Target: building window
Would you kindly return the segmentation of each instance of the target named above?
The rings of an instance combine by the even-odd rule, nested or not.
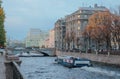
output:
[[[80,13],[82,13],[82,10],[80,10]]]
[[[85,18],[87,18],[87,15],[84,15]]]
[[[84,21],[84,24],[87,25],[88,21]]]
[[[80,24],[80,21],[78,19],[78,24]]]
[[[80,30],[80,26],[78,26],[78,30]]]

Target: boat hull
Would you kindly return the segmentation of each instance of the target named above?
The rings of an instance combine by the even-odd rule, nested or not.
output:
[[[75,58],[71,57],[73,58],[58,58],[54,60],[59,64],[63,65],[63,66],[71,68],[76,67],[90,66],[92,66],[91,61],[87,59],[79,59]]]

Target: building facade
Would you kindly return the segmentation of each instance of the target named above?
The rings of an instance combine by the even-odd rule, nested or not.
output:
[[[53,29],[49,31],[49,36],[46,40],[45,38],[44,44],[45,48],[55,48],[55,38],[54,40],[55,36],[55,30]]]
[[[49,36],[49,46],[47,47],[52,48],[56,47],[55,46],[55,42],[53,41],[55,41],[54,37],[55,39],[54,35],[55,37],[55,32],[53,28],[51,31],[50,29]]]
[[[65,38],[66,30],[65,23],[65,19],[61,18],[63,19],[60,19],[56,21],[54,31],[55,29],[55,47],[59,50],[63,50],[65,47]]]
[[[64,44],[65,44],[65,47],[65,48],[71,50],[75,48],[83,50],[91,48],[93,46],[94,49],[94,45],[91,45],[94,44],[94,41],[91,40],[91,41],[85,41],[85,38],[83,36],[83,30],[84,32],[86,25],[87,27],[89,17],[93,14],[97,12],[101,12],[108,11],[108,9],[103,6],[99,6],[96,4],[95,3],[94,7],[82,7],[78,9],[78,10],[71,14],[66,16],[65,17],[64,23],[65,23],[64,27],[65,29],[62,29],[61,23],[62,24],[61,20],[58,20],[55,24],[55,29],[56,27],[55,34],[55,38],[56,46],[57,48],[61,48],[64,47],[64,46],[61,45]],[[63,39],[66,38],[65,43],[64,42],[63,44]],[[61,31],[65,30],[66,35],[65,33],[64,35],[64,32]],[[91,42],[91,44],[89,43]]]
[[[30,29],[30,30],[27,35],[26,40],[26,47],[42,47],[43,44],[44,46],[44,40],[48,37],[48,33],[40,30],[41,29]]]
[[[89,17],[93,14],[97,12],[99,12],[103,11],[101,12],[108,11],[108,9],[102,6],[97,6],[97,4],[95,4],[94,7],[82,7],[78,9],[80,10],[78,10],[73,13],[69,15],[67,15],[65,21],[66,19],[66,33],[68,33],[69,34],[71,38],[70,49],[76,48],[80,48],[81,50],[85,48],[88,49],[92,46],[95,46],[91,44],[95,44],[93,43],[90,44],[89,42],[91,41],[84,41],[84,38],[82,34],[85,29],[86,25],[87,27]]]
[[[49,48],[49,38],[47,38],[44,42],[44,44],[45,48]]]

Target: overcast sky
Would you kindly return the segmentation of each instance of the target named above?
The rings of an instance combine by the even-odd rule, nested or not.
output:
[[[24,39],[27,33],[30,29],[31,28],[40,28],[42,30],[49,30],[53,28],[54,28],[54,24],[57,20],[58,19],[65,16],[66,15],[70,14],[77,10],[78,10],[79,7],[93,6],[96,2],[98,5],[102,5],[107,7],[108,8],[114,8],[120,5],[120,0],[3,0],[2,8],[3,6],[5,11],[6,17],[5,24],[5,28],[7,32],[7,37],[8,35],[11,39],[15,39],[20,40]]]

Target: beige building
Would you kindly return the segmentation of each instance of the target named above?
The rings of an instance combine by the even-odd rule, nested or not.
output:
[[[44,42],[44,44],[45,48],[49,48],[49,38],[47,38]]]
[[[46,38],[44,42],[45,48],[54,48],[55,46],[55,41],[54,37],[55,39],[54,35],[55,37],[55,32],[53,28],[51,31],[50,29],[49,36],[47,39]]]
[[[55,37],[54,38],[55,34],[54,36],[55,33],[53,28],[51,31],[50,29],[49,36],[49,48],[54,48],[55,46],[55,41],[54,39]]]
[[[92,46],[89,45],[89,42],[85,42],[83,37],[82,34],[86,26],[87,26],[89,17],[93,14],[100,11],[108,11],[108,9],[102,6],[97,6],[97,4],[95,4],[94,7],[82,7],[78,9],[78,10],[71,14],[66,16],[65,19],[66,17],[65,21],[66,19],[66,33],[68,33],[69,34],[71,38],[70,49],[77,48],[78,48],[78,47],[82,49],[86,47],[87,46],[88,46],[87,49]]]
[[[59,19],[56,21],[54,29],[55,29],[55,47],[59,50],[63,50],[65,47],[65,37],[66,31],[65,33],[66,29],[65,24],[65,19],[61,18],[63,19]]]
[[[65,30],[66,36],[67,34],[66,39],[67,37],[66,43],[64,47],[68,47],[66,48],[72,50],[73,48],[77,48],[82,49],[92,47],[92,43],[90,46],[90,41],[85,41],[82,35],[83,32],[85,28],[88,23],[88,20],[91,15],[97,12],[102,11],[108,11],[108,9],[103,6],[99,6],[96,4],[95,3],[94,7],[82,7],[78,9],[78,10],[73,13],[69,15],[65,16],[65,26],[64,24],[65,28]],[[63,42],[63,38],[65,38],[64,34],[63,33],[65,32],[62,32],[64,29],[61,29],[62,26],[60,25],[62,24],[61,20],[58,20],[55,24],[55,37],[56,47],[58,48],[62,48],[63,46],[61,45],[65,44]]]

